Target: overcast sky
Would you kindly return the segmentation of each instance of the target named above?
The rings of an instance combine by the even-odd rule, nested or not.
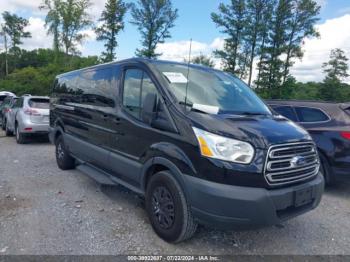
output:
[[[174,6],[179,9],[179,17],[176,22],[176,26],[171,30],[172,38],[167,40],[165,43],[158,46],[158,51],[162,53],[162,59],[174,60],[181,61],[188,56],[189,44],[189,39],[193,38],[193,55],[197,55],[201,53],[210,55],[213,50],[222,48],[224,36],[210,19],[210,13],[217,10],[218,4],[221,2],[229,3],[229,0],[173,0]],[[304,57],[301,61],[297,61],[291,71],[293,76],[300,81],[321,81],[324,77],[321,66],[323,62],[327,61],[329,56],[330,50],[334,48],[342,48],[350,59],[350,0],[317,0],[322,7],[320,16],[320,20],[317,26],[321,36],[317,39],[305,39],[303,47],[305,53]],[[47,35],[44,26],[45,13],[39,11],[38,7],[43,0],[1,0],[0,12],[7,11],[13,12],[28,19],[30,23],[27,29],[32,33],[32,38],[25,40],[21,47],[29,50],[37,48],[50,48],[52,45],[52,37]],[[131,14],[127,14],[125,30],[119,36],[119,47],[117,51],[118,59],[133,57],[136,48],[140,47],[140,37],[135,27],[129,23]],[[95,34],[90,28],[85,31],[89,36],[79,48],[83,55],[99,55],[103,49],[103,44],[95,41]],[[93,20],[97,20],[105,4],[105,0],[92,0],[93,5],[89,11]],[[219,67],[220,62],[216,61]],[[127,2],[136,2],[128,0]]]

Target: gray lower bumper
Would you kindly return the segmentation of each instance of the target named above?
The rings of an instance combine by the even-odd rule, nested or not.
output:
[[[288,219],[304,213],[317,207],[321,199],[324,188],[324,181],[323,177],[320,173],[316,178],[311,181],[302,184],[280,189],[269,190],[261,188],[255,188],[225,185],[211,182],[185,175],[185,181],[187,196],[191,204],[194,215],[201,223],[214,225],[219,228],[250,228],[274,225]],[[312,190],[312,201],[302,206],[295,207],[295,192],[309,188]]]

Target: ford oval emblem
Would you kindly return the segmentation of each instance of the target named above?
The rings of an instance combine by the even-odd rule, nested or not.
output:
[[[291,161],[291,167],[299,167],[304,165],[308,162],[306,162],[306,158],[302,156],[296,156],[292,158]]]

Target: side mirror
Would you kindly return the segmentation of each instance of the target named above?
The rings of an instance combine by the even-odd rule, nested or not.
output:
[[[157,100],[157,95],[154,93],[150,93],[148,94],[147,94],[143,101],[142,118],[143,121],[148,124],[151,125],[156,116]]]

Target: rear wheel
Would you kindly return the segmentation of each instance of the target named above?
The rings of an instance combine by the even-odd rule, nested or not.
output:
[[[168,242],[176,243],[191,238],[197,229],[197,224],[194,220],[191,209],[180,186],[171,173],[167,171],[162,171],[152,176],[148,184],[146,192],[146,209],[153,228],[160,238]]]
[[[15,129],[16,140],[18,144],[23,144],[27,141],[26,140],[25,134],[24,134],[19,131],[18,125],[16,122]]]
[[[7,122],[5,122],[5,127],[4,125],[5,131],[5,135],[8,136],[12,136],[13,134],[14,133],[10,130],[9,129]]]
[[[2,123],[1,121],[2,125],[2,130],[4,130],[5,132],[6,128],[6,122],[4,117],[2,117]]]
[[[320,161],[321,161],[320,166],[320,171],[323,175],[325,180],[326,185],[331,185],[335,183],[336,181],[336,179],[334,175],[332,174],[331,169],[328,162],[327,158],[321,153],[319,153]]]
[[[75,167],[75,159],[71,156],[66,148],[62,135],[60,135],[56,140],[56,150],[55,148],[56,154],[56,158],[57,164],[60,169],[65,170],[74,169]]]

